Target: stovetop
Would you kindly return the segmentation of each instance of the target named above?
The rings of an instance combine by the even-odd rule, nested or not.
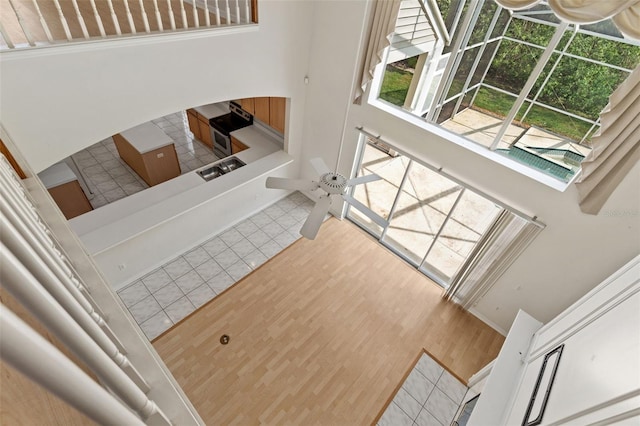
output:
[[[231,102],[230,107],[231,112],[227,114],[210,119],[209,123],[216,130],[228,136],[230,132],[249,126],[253,124],[253,116],[241,109],[239,105]]]

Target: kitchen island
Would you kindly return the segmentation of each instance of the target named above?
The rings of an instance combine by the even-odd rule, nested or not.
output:
[[[169,137],[154,123],[148,122],[112,136],[120,157],[150,186],[153,186],[179,176],[181,172],[173,140]]]
[[[221,231],[251,215],[286,195],[286,191],[265,189],[266,176],[290,176],[294,171],[294,159],[282,150],[282,141],[253,125],[241,130],[237,136],[248,148],[234,156],[247,165],[210,181],[206,181],[194,171],[182,175],[73,219],[69,223],[101,268],[102,272],[116,289],[120,288],[173,258],[178,253],[195,246]]]

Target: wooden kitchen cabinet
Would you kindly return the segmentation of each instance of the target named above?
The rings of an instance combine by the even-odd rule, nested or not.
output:
[[[233,155],[246,149],[248,149],[249,148],[233,136],[231,136],[231,141],[232,155]]]
[[[62,212],[66,219],[70,219],[83,214],[92,210],[93,208],[86,196],[77,179],[70,182],[57,186],[48,189],[48,191]]]
[[[201,141],[213,149],[213,141],[210,128],[209,121],[206,117],[199,113],[194,109],[190,109],[186,110],[189,127],[195,138]]]
[[[270,108],[269,121],[269,125],[280,133],[284,133],[285,127],[286,98],[280,97],[269,97]]]
[[[200,137],[199,139],[212,149],[213,147],[213,141],[210,127],[209,120],[202,115],[198,114],[198,121],[200,133]]]
[[[186,111],[188,122],[188,124],[191,131],[198,140],[201,140],[201,132],[198,117],[198,113],[193,109],[189,109]]]
[[[236,101],[240,103],[242,109],[248,112],[252,115],[256,114],[255,113],[255,105],[254,98],[243,98],[238,101]]]
[[[267,124],[269,123],[270,110],[270,106],[269,97],[258,97],[254,98],[254,102],[255,108],[254,117],[260,121]]]
[[[280,97],[258,97],[254,98],[246,98],[235,101],[240,104],[242,109],[248,112],[254,116],[254,118],[271,127],[280,133],[284,133],[285,127],[286,98]]]

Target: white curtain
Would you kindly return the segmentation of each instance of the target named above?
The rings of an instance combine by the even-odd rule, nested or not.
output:
[[[457,302],[465,309],[472,307],[492,286],[542,229],[542,226],[520,217],[507,210],[503,210],[496,219],[458,271],[453,281],[445,293],[444,297]]]
[[[613,93],[609,99],[609,103],[600,115],[601,127],[598,133],[592,139],[592,151],[583,161],[581,165],[582,172],[576,183],[579,195],[580,208],[584,213],[597,214],[613,191],[631,169],[640,159],[640,65],[629,76]]]
[[[373,79],[375,67],[382,61],[382,55],[386,47],[390,44],[388,36],[394,32],[401,0],[375,0],[375,7],[369,32],[366,53],[361,66],[361,75],[359,84],[356,90],[354,103],[360,104],[363,93],[366,91],[368,85]]]
[[[611,18],[621,32],[627,37],[636,39],[640,39],[640,0],[548,0],[549,6],[557,16],[566,21],[578,24],[588,24]],[[500,5],[508,9],[515,10],[525,9],[537,4],[541,0],[494,0]]]

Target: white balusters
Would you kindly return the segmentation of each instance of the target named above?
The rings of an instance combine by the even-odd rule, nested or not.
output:
[[[81,27],[82,32],[85,39],[89,39],[89,34],[85,23],[84,18],[83,18],[77,3],[77,0],[72,0],[72,2],[74,9],[75,10],[77,19]]]
[[[245,23],[251,23],[251,17],[250,4],[250,0],[242,0],[244,4],[245,10]]]
[[[197,5],[195,0],[192,5],[193,18],[194,22],[194,28],[198,28],[200,27],[199,22],[198,10]]]
[[[183,29],[189,28],[188,27],[188,25],[186,11],[184,5],[184,0],[180,0],[181,18],[182,16]]]
[[[0,353],[3,360],[38,384],[42,386],[99,424],[145,425],[140,419],[58,350],[3,305],[0,305],[0,327],[3,331],[0,335]]]
[[[220,26],[221,25],[220,14],[220,10],[218,0],[214,0],[214,8],[216,19],[216,26]]]
[[[0,21],[0,33],[2,36],[2,37],[7,45],[8,48],[11,49],[15,48],[15,46],[11,40],[10,36],[9,35],[4,28],[4,27]]]
[[[131,379],[144,391],[149,391],[148,385],[115,344],[103,331],[102,327],[108,327],[102,318],[97,314],[69,280],[62,280],[48,266],[20,234],[16,228],[2,215],[0,215],[0,223],[3,229],[2,242],[11,252],[31,273],[34,277],[73,319],[100,347],[114,362],[124,370]]]
[[[106,38],[106,35],[103,24],[102,19],[99,14],[95,3],[95,0],[90,0],[91,5],[94,15],[94,17],[98,26],[99,31],[102,38]]]
[[[20,0],[2,0],[9,4],[8,11],[12,11],[20,26],[0,22],[0,34],[5,43],[0,45],[0,49],[16,49],[16,40],[22,41],[26,38],[29,46],[35,46],[44,42],[55,43],[65,39],[69,42],[88,40],[99,37],[135,35],[141,33],[150,34],[169,30],[174,31],[178,28],[182,30],[225,25],[251,23],[252,5],[251,0]],[[56,28],[62,28],[64,36],[59,33],[51,31]],[[44,8],[44,2],[54,6]],[[27,47],[19,42],[18,47]],[[119,22],[126,17],[126,23]],[[215,12],[215,20],[210,17]],[[109,24],[109,19],[113,25],[113,30]],[[157,26],[151,24],[154,19]],[[192,7],[190,12],[185,9]],[[204,20],[200,13],[204,13]],[[95,21],[95,28],[91,26]],[[36,16],[39,22],[34,21]]]
[[[130,28],[130,30],[132,34],[137,34],[134,21],[129,6],[128,0],[123,0],[124,2],[125,9],[127,18]]]
[[[210,27],[211,23],[210,22],[210,13],[208,5],[208,0],[204,0],[204,9],[205,21],[205,25],[208,27]]]
[[[150,33],[150,30],[149,23],[145,8],[143,2],[143,0],[139,0],[139,5],[140,7],[143,20],[143,24],[146,33]]]
[[[13,0],[9,0],[10,5],[13,10],[16,17],[24,35],[28,42],[30,46],[35,46],[35,42],[34,42],[30,32],[28,29],[26,24],[22,16],[22,15],[15,6]]]
[[[58,13],[59,18],[67,39],[69,41],[73,40],[72,39],[72,38],[68,24],[68,23],[64,15],[64,13],[60,5],[59,0],[54,0],[54,4],[56,9]]]
[[[232,21],[231,19],[230,8],[230,3],[229,5],[230,0],[224,0],[226,5],[226,23],[227,25],[231,25]]]
[[[107,0],[110,12],[115,29],[117,35],[119,36],[122,34],[118,19],[113,6],[112,0]]]
[[[167,3],[170,21],[170,25],[172,30],[176,30],[175,20],[171,2],[171,0],[167,0]]]
[[[163,31],[163,28],[162,17],[158,7],[158,0],[153,0],[154,7],[154,11],[156,18],[157,26],[158,24],[158,29],[159,31]]]
[[[34,6],[38,15],[39,20],[42,26],[48,41],[53,43],[53,38],[45,19],[41,11],[37,2],[37,0],[32,0]]]
[[[0,250],[2,254],[0,260],[3,273],[3,286],[48,329],[68,348],[91,369],[106,386],[142,418],[149,421],[153,418],[154,423],[170,425],[169,420],[164,416],[155,403],[147,398],[145,394],[127,375],[74,320],[55,300],[51,295],[44,290],[38,281],[13,254],[5,247],[4,243],[0,243]]]

